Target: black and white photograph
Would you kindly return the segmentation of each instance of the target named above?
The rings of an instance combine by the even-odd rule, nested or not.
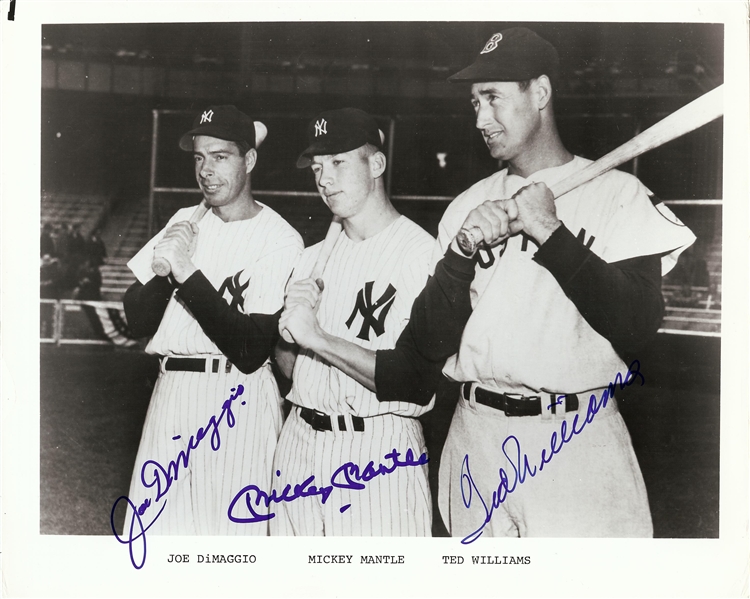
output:
[[[748,513],[747,302],[747,24],[739,3],[654,4],[651,16],[611,3],[557,5],[545,15],[522,4],[467,2],[464,10],[416,3],[377,11],[375,3],[178,3],[76,5],[65,13],[42,2],[3,4],[4,51],[13,43],[30,53],[3,58],[3,425],[4,585],[8,596],[487,596],[683,596],[687,594],[747,596]]]

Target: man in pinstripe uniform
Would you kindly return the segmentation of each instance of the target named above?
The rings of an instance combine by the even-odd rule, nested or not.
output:
[[[427,280],[433,238],[417,225],[397,212],[386,194],[383,179],[386,166],[382,135],[372,117],[360,110],[350,108],[323,112],[308,125],[309,146],[298,159],[298,168],[311,167],[319,193],[333,214],[341,218],[343,227],[319,281],[309,278],[322,244],[304,250],[287,291],[279,329],[289,331],[297,345],[289,353],[279,352],[279,362],[293,379],[290,397],[293,407],[282,430],[274,462],[273,490],[278,494],[314,476],[313,486],[331,486],[331,494],[301,497],[274,505],[275,516],[270,520],[271,535],[428,536],[431,529],[431,505],[423,433],[416,417],[430,409],[433,403],[419,406],[404,399],[385,402],[378,399],[375,372],[375,351],[392,348],[408,320],[413,301]]]
[[[129,494],[131,505],[125,520],[127,531],[136,507],[149,534],[268,534],[265,526],[244,526],[231,522],[227,514],[232,495],[249,480],[270,481],[273,454],[282,423],[281,398],[268,361],[278,336],[277,325],[285,284],[303,246],[300,235],[274,211],[253,199],[249,178],[267,129],[232,106],[211,106],[195,119],[194,128],[181,138],[180,147],[194,154],[196,179],[211,209],[197,225],[187,222],[194,208],[179,210],[159,235],[154,250],[148,245],[128,263],[139,279],[125,294],[124,305],[130,327],[137,336],[151,338],[145,351],[162,356],[159,376],[149,405]],[[166,258],[173,269],[169,277],[154,277],[149,267],[154,256]]]

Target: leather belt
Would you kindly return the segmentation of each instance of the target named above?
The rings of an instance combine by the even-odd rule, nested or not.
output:
[[[164,371],[181,371],[194,372],[217,373],[222,372],[227,373],[231,372],[232,367],[232,363],[224,357],[199,358],[181,357],[166,356],[162,358],[162,367]],[[222,369],[221,364],[223,360],[225,363]]]
[[[316,431],[330,431],[337,430],[347,432],[346,419],[344,415],[339,415],[335,417],[324,414],[315,410],[304,407],[299,407],[299,416]],[[357,432],[363,432],[365,429],[364,418],[352,415],[353,430]],[[334,421],[337,425],[334,429]]]
[[[552,414],[556,414],[558,405],[566,412],[577,411],[579,406],[578,396],[574,394],[550,394],[526,396],[515,394],[497,393],[475,386],[474,391],[476,402],[503,412],[509,417],[522,416],[535,416],[543,414],[543,409]],[[462,396],[469,402],[472,383],[462,383],[461,388]],[[542,398],[549,398],[549,402],[543,406]]]

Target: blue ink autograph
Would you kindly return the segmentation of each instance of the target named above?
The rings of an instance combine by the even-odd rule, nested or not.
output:
[[[579,427],[579,414],[575,414],[569,431],[567,421],[561,421],[559,433],[555,431],[551,434],[549,453],[546,448],[542,450],[538,466],[530,465],[528,454],[522,453],[519,439],[513,435],[508,435],[502,445],[502,451],[510,464],[511,472],[506,472],[505,468],[499,468],[498,474],[500,481],[496,490],[492,492],[492,500],[489,506],[482,496],[471,474],[468,454],[463,458],[461,474],[461,490],[464,507],[470,508],[474,499],[480,502],[485,511],[485,521],[473,532],[462,539],[462,544],[470,544],[482,535],[485,527],[490,521],[495,510],[529,477],[533,477],[544,468],[563,447],[584,430],[586,426],[592,422],[599,411],[606,406],[619,384],[621,390],[640,379],[641,385],[645,384],[645,379],[640,371],[640,362],[634,359],[624,377],[618,372],[615,378],[602,393],[599,399],[593,393],[590,398],[586,416]]]
[[[154,460],[146,460],[141,469],[141,482],[147,488],[156,487],[157,492],[154,502],[159,502],[169,491],[173,482],[179,479],[180,468],[187,468],[190,458],[191,452],[199,447],[203,439],[210,435],[210,446],[213,451],[217,451],[221,445],[219,426],[225,418],[229,428],[233,428],[237,422],[232,409],[232,402],[245,392],[242,384],[231,390],[233,394],[222,403],[222,411],[218,416],[212,415],[205,427],[201,427],[188,441],[187,450],[180,450],[176,458],[168,463],[166,467]],[[142,517],[152,504],[150,497],[137,507],[127,496],[121,496],[115,502],[111,510],[110,521],[113,533],[118,542],[128,545],[131,562],[136,569],[142,568],[146,558],[146,540],[145,533],[159,517],[166,506],[166,499],[155,517],[145,527]],[[117,533],[115,526],[115,510],[122,500],[133,513],[126,536],[122,537]],[[182,438],[178,434],[173,440]],[[133,548],[138,540],[137,550]]]
[[[246,486],[237,493],[230,504],[227,514],[231,521],[237,523],[251,523],[268,521],[277,515],[269,510],[269,514],[255,512],[254,507],[264,506],[269,509],[272,504],[291,502],[301,497],[320,496],[322,503],[326,503],[334,488],[361,490],[366,488],[365,483],[377,477],[390,474],[398,468],[420,466],[428,463],[429,457],[423,453],[416,460],[412,449],[408,449],[402,461],[398,450],[394,449],[383,457],[390,460],[392,464],[375,464],[372,460],[362,469],[352,462],[348,462],[339,467],[331,476],[330,485],[318,487],[313,484],[315,476],[310,476],[300,483],[293,485],[287,484],[279,494],[275,489],[269,493],[252,484]],[[235,515],[235,507],[242,502],[244,496],[244,503],[250,515],[246,517]],[[352,504],[346,504],[339,509],[341,513],[345,512]],[[275,476],[280,476],[278,469]]]

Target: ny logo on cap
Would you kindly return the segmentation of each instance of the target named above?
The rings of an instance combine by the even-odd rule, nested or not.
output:
[[[501,33],[496,33],[490,38],[484,47],[480,54],[485,54],[490,52],[496,49],[499,43],[503,37]]]
[[[212,120],[213,114],[214,116],[213,110],[209,110],[202,113],[201,119],[199,124],[204,124],[202,123],[209,122],[209,124]]]
[[[327,134],[327,122],[324,118],[319,121],[316,121],[315,126],[315,137],[318,137],[320,135]]]

